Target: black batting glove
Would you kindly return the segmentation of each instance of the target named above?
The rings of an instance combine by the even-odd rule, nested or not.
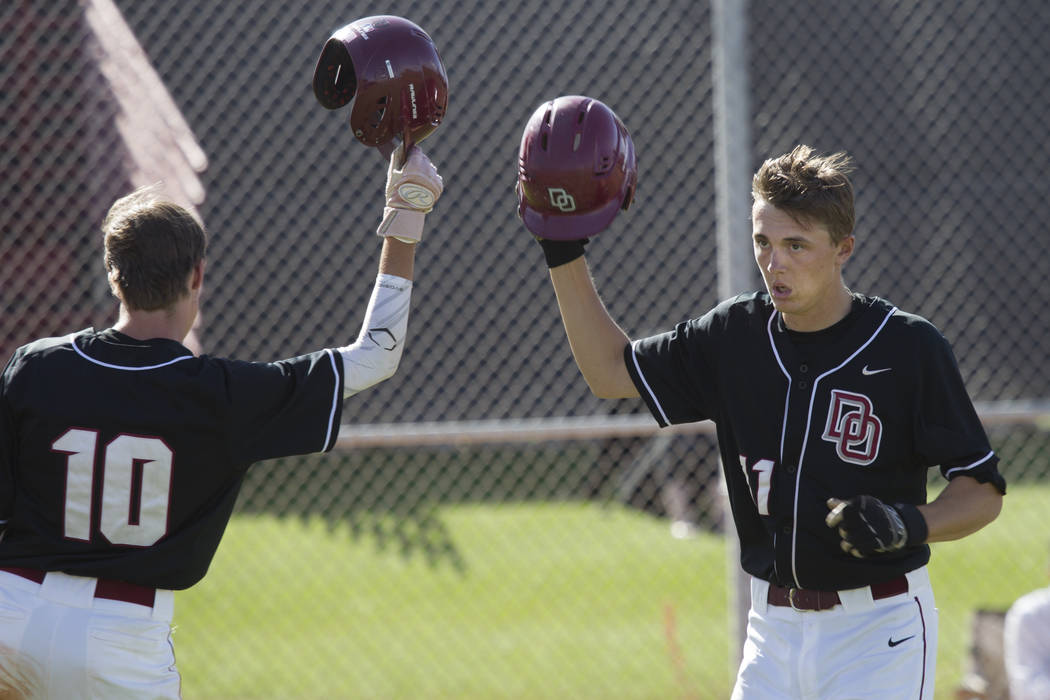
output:
[[[584,247],[590,239],[566,240],[550,240],[552,239],[536,238],[543,250],[546,262],[549,268],[557,267],[568,263],[584,255]]]
[[[839,529],[842,550],[856,557],[863,558],[878,554],[897,551],[905,547],[924,543],[928,535],[928,529],[924,518],[915,505],[898,503],[889,506],[873,496],[863,495],[844,501],[834,498],[828,499],[827,504],[830,511],[826,518],[826,526]]]

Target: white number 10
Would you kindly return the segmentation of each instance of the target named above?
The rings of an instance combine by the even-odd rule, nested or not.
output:
[[[173,451],[159,438],[127,435],[120,435],[105,447],[103,461],[104,472],[99,530],[113,544],[149,546],[161,539],[167,532],[173,457]],[[92,493],[98,432],[89,430],[71,429],[52,443],[52,450],[66,455],[67,468],[64,518],[64,534],[66,538],[88,541],[91,535]]]

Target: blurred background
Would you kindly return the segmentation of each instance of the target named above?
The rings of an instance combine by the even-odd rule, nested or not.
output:
[[[1050,4],[1036,0],[608,2],[281,2],[274,0],[11,0],[0,5],[0,358],[33,338],[113,323],[116,309],[105,282],[99,225],[113,198],[160,180],[172,198],[197,212],[210,234],[208,275],[197,337],[204,353],[265,361],[348,343],[356,336],[375,275],[385,162],[349,133],[349,109],[327,112],[314,99],[310,81],[321,47],[333,30],[369,14],[411,18],[433,37],[449,74],[447,119],[423,145],[446,181],[419,254],[409,341],[397,376],[345,402],[340,446],[328,455],[262,463],[253,468],[209,578],[178,597],[176,644],[186,697],[492,697],[715,698],[728,696],[739,640],[735,536],[725,537],[718,457],[710,424],[658,432],[641,402],[593,399],[572,361],[539,249],[517,219],[514,186],[520,133],[535,107],[561,94],[585,94],[607,103],[629,127],[638,153],[639,181],[634,206],[589,245],[588,260],[610,311],[634,338],[663,331],[760,282],[748,259],[749,177],[762,161],[804,142],[825,153],[844,149],[855,158],[859,247],[846,271],[847,284],[929,318],[951,342],[1010,486],[1002,518],[971,539],[935,546],[932,568],[940,610],[938,699],[985,682],[976,651],[997,643],[977,622],[1046,580],[1050,431],[1050,206],[1047,195]],[[742,227],[743,266],[727,273],[720,236]]]

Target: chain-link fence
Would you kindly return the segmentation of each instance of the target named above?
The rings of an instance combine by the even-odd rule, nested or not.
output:
[[[373,282],[385,163],[351,138],[347,111],[327,112],[314,101],[310,78],[321,46],[332,30],[362,16],[399,13],[422,25],[434,38],[450,76],[450,101],[445,123],[425,144],[447,185],[418,256],[409,342],[397,376],[345,403],[344,422],[359,425],[500,421],[512,424],[574,416],[644,417],[640,401],[607,402],[592,398],[572,361],[539,250],[516,219],[513,188],[520,131],[537,104],[561,94],[588,94],[609,104],[630,128],[640,160],[635,206],[589,246],[589,262],[611,312],[634,337],[667,329],[717,302],[711,16],[706,2],[332,2],[86,0],[13,0],[0,5],[0,252],[3,262],[0,355],[34,337],[112,323],[115,307],[104,282],[97,228],[111,200],[135,186],[162,179],[178,201],[195,206],[211,235],[200,339],[206,353],[263,361],[348,342],[355,336]],[[253,469],[211,577],[178,598],[176,643],[189,697],[721,697],[729,688],[728,578],[714,440],[704,432],[657,436],[615,429],[602,437],[462,442],[451,432],[425,445],[339,449],[335,454],[261,464]],[[930,318],[952,342],[972,396],[996,415],[1050,398],[1050,215],[1044,171],[1050,151],[1044,120],[1050,109],[1050,5],[1036,1],[821,2],[753,0],[746,5],[753,167],[803,141],[822,151],[847,150],[857,163],[858,249],[846,272],[848,284]],[[963,544],[935,547],[934,573],[942,606],[940,698],[960,681],[974,606],[1000,606],[1041,581],[1046,551],[1042,522],[1010,522],[1040,547],[979,583],[981,551],[941,575]],[[1022,414],[988,427],[1012,490],[1002,519],[1047,483],[1050,434]],[[970,596],[953,608],[953,585]]]

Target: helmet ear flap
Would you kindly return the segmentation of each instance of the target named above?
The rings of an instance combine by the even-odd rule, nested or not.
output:
[[[349,122],[355,137],[363,144],[378,148],[387,158],[399,139],[405,148],[426,138],[444,120],[448,98],[448,81],[446,72],[432,40],[419,26],[402,17],[381,15],[359,19],[334,32],[324,45],[314,73],[313,86],[315,96],[326,109],[337,109],[354,101]]]
[[[628,211],[633,202],[637,181],[637,176],[636,171],[631,171],[629,175],[629,182],[627,186],[627,190],[624,197],[621,208],[624,211]]]
[[[356,93],[357,79],[352,60],[343,41],[336,34],[326,41],[314,72],[312,86],[316,98],[323,107],[330,110],[337,109],[349,103]]]
[[[526,201],[524,192],[522,188],[520,180],[515,182],[515,191],[518,201],[518,213],[519,217],[523,217],[526,209]]]

